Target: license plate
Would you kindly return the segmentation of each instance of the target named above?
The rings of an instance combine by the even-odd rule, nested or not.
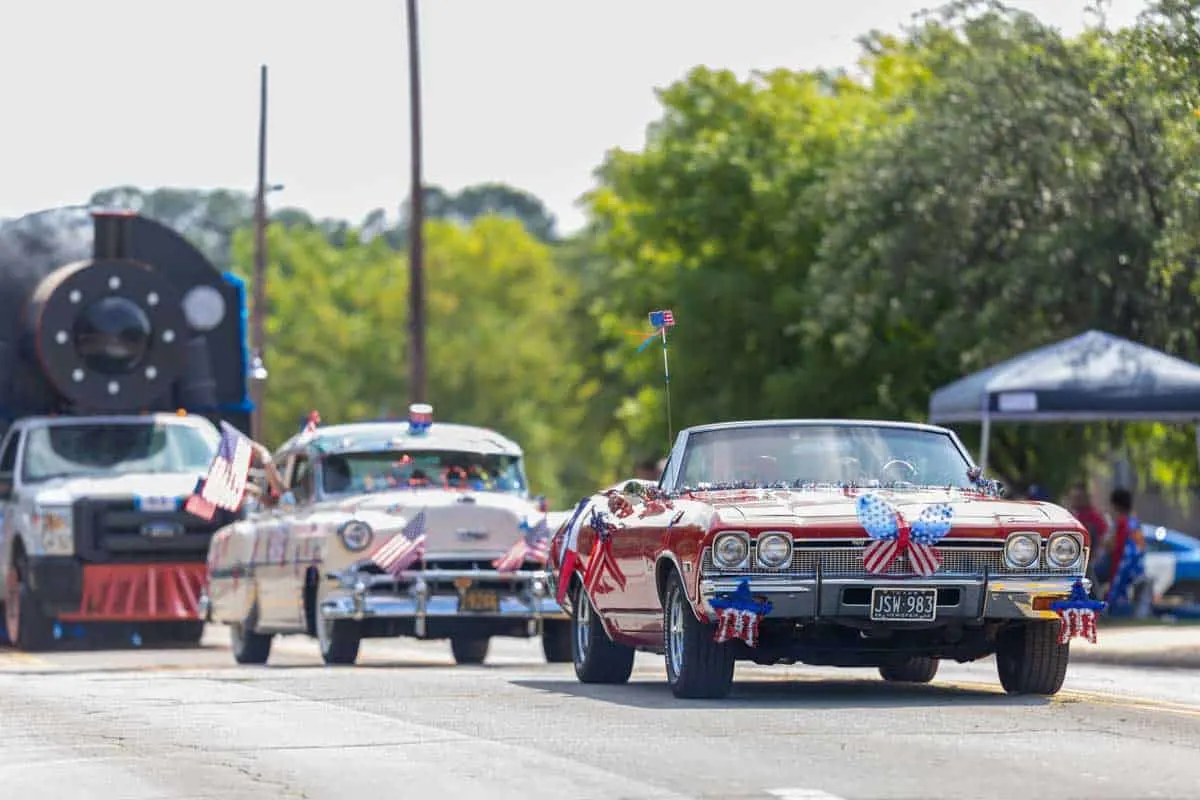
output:
[[[877,588],[872,590],[870,616],[871,620],[892,621],[934,621],[936,616],[937,593],[935,589],[881,589]]]
[[[482,590],[466,590],[460,599],[459,608],[460,612],[487,613],[497,613],[499,609],[499,597],[498,592]]]
[[[173,496],[138,496],[135,500],[135,506],[139,511],[148,512],[173,512],[177,510],[178,506],[178,498]]]

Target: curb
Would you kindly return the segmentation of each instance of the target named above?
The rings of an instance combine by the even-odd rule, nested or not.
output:
[[[1088,647],[1071,649],[1071,663],[1104,664],[1108,665],[1173,669],[1200,669],[1200,647],[1167,648],[1159,650],[1136,651],[1106,650]]]

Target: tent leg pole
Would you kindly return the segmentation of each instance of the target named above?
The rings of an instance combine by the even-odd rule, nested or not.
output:
[[[984,413],[982,420],[980,462],[979,467],[982,473],[986,473],[988,465],[990,433],[990,414]]]
[[[1200,422],[1198,422],[1195,427],[1195,439],[1198,461],[1200,464]]]

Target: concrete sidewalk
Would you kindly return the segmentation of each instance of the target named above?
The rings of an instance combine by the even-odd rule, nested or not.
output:
[[[1098,627],[1098,641],[1096,645],[1079,640],[1072,641],[1071,656],[1072,662],[1117,664],[1129,666],[1200,669],[1200,625],[1192,621],[1171,623],[1150,621],[1144,624],[1123,621],[1113,621],[1101,618]]]

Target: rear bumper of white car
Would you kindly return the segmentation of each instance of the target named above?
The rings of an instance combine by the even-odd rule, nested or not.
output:
[[[474,629],[485,629],[493,622],[497,628],[511,630],[514,623],[524,622],[529,636],[537,635],[543,620],[567,618],[549,591],[544,570],[524,570],[513,572],[478,570],[430,570],[405,572],[396,577],[352,571],[325,576],[337,584],[320,600],[319,613],[328,619],[411,621],[414,635],[423,636],[456,623],[468,624]]]

